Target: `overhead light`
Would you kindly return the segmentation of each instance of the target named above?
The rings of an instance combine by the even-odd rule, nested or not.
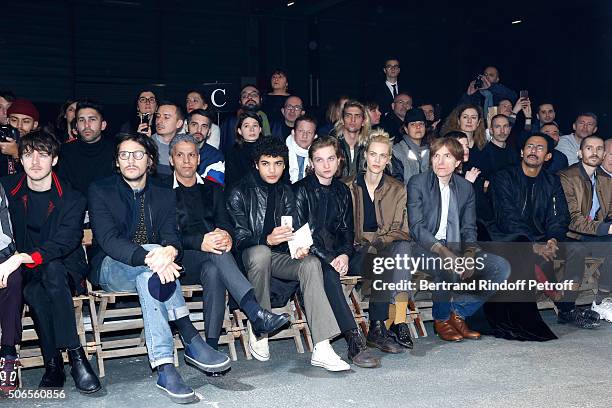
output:
[[[153,86],[160,87],[164,87],[167,85],[164,83],[155,83],[153,84],[151,85]]]
[[[293,6],[295,3],[296,2],[292,1],[287,3],[287,7]]]
[[[515,24],[523,23],[522,22],[522,20],[515,20],[510,23],[514,25]]]

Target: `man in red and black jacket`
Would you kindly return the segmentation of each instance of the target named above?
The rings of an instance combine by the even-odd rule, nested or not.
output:
[[[24,267],[24,299],[30,307],[43,354],[46,370],[39,387],[63,387],[65,379],[61,350],[67,349],[72,373],[77,390],[86,393],[93,393],[101,388],[99,380],[90,366],[78,337],[71,291],[79,287],[87,269],[81,242],[86,199],[67,183],[63,183],[51,169],[57,164],[59,144],[52,135],[42,131],[35,131],[20,138],[18,149],[19,159],[26,173],[14,175],[2,180],[3,185],[8,197],[16,247]]]

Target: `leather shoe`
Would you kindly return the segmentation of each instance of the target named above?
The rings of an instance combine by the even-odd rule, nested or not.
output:
[[[478,332],[470,329],[463,318],[458,315],[454,312],[451,313],[450,319],[448,321],[451,326],[459,333],[460,333],[463,338],[473,340],[479,340],[482,335]]]
[[[389,335],[385,325],[383,321],[371,321],[368,335],[366,344],[371,347],[375,347],[384,352],[394,354],[398,354],[403,352],[405,349],[395,342]]]
[[[64,385],[66,377],[65,375],[63,358],[60,352],[57,352],[57,354],[45,364],[45,372],[39,384],[39,388],[62,388]]]
[[[413,349],[413,343],[411,339],[410,332],[409,328],[407,323],[401,323],[397,324],[392,324],[389,330],[389,335],[400,345],[404,347],[409,349]]]
[[[97,376],[94,372],[88,360],[82,347],[80,347],[74,350],[68,350],[69,362],[71,366],[71,375],[74,379],[77,390],[82,393],[88,394],[96,392],[101,389],[101,385]]]
[[[345,337],[348,345],[348,360],[357,366],[363,368],[377,368],[380,364],[380,360],[372,354],[370,350],[367,347],[365,338],[358,328],[355,328],[345,333]]]
[[[440,339],[447,341],[457,342],[463,340],[463,336],[457,331],[456,331],[454,327],[449,324],[449,320],[441,321],[443,320],[434,320],[434,330]]]
[[[286,313],[278,315],[264,309],[260,309],[257,313],[257,319],[251,323],[254,333],[256,337],[260,337],[261,335],[276,331],[286,325],[289,321],[290,316]]]

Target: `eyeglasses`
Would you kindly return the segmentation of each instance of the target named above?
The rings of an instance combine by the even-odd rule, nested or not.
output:
[[[386,65],[386,69],[400,69],[400,65]]]
[[[145,155],[145,151],[140,150],[138,151],[120,151],[118,154],[119,159],[125,161],[129,160],[130,156],[133,156],[135,160],[141,160],[143,159]]]
[[[245,92],[240,94],[241,98],[255,98],[260,96],[259,92],[255,91],[251,91],[253,92]]]
[[[545,148],[545,146],[543,145],[539,145],[530,144],[526,145],[526,150],[531,151],[531,150],[535,150],[538,152],[543,152]]]
[[[303,106],[299,105],[286,105],[283,107],[287,110],[294,111],[301,111],[303,108]]]
[[[406,106],[410,106],[412,103],[412,101],[410,100],[399,100],[394,103]]]
[[[148,102],[152,104],[156,102],[156,97],[149,97],[149,98],[142,96],[144,97],[139,97],[138,102],[140,103],[144,103]]]

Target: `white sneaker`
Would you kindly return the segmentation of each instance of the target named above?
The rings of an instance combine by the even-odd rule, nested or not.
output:
[[[315,345],[311,358],[311,365],[324,368],[329,371],[336,372],[350,370],[350,365],[341,359],[335,352],[329,342],[329,340],[324,340]]]
[[[599,305],[594,302],[592,303],[591,310],[595,311],[600,315],[600,319],[605,320],[612,323],[612,299],[606,297]]]
[[[253,357],[259,361],[267,361],[270,359],[270,355],[267,335],[263,335],[259,340],[257,338],[253,332],[250,322],[247,322],[247,328],[249,339],[249,349]]]

